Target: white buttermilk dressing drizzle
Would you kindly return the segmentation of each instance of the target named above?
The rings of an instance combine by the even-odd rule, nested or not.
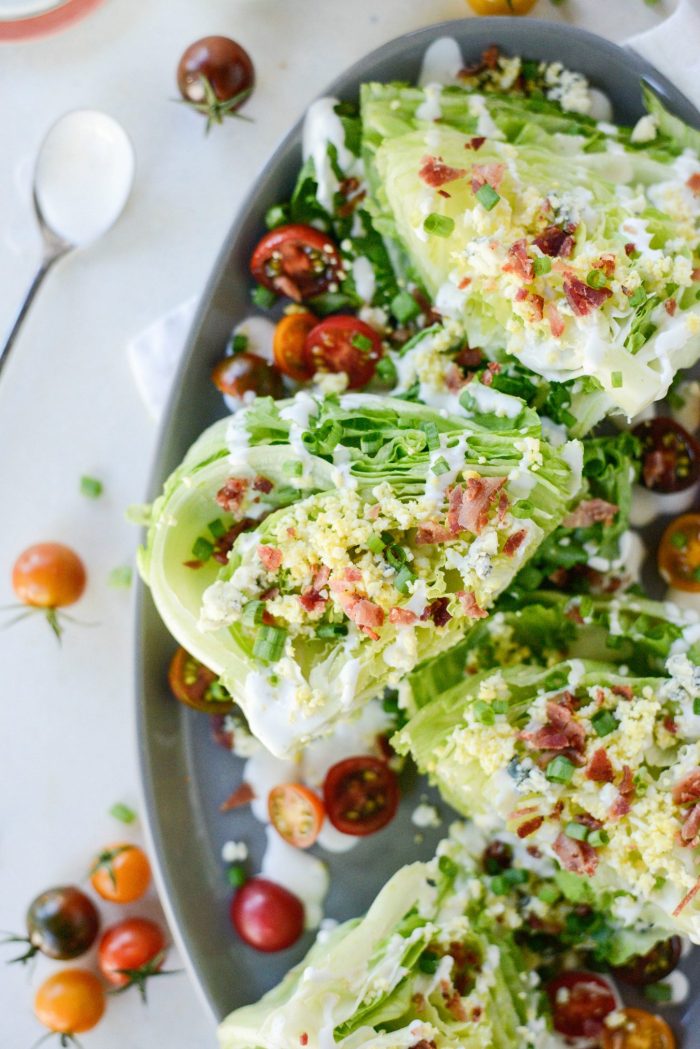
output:
[[[266,829],[267,845],[261,865],[261,874],[285,888],[299,898],[304,905],[305,917],[305,928],[310,929],[318,928],[323,916],[322,906],[329,886],[329,876],[325,864],[310,854],[294,847],[285,842],[270,824]]]
[[[630,524],[635,527],[642,527],[648,524],[660,515],[671,515],[676,516],[687,511],[695,504],[698,494],[698,485],[693,486],[685,491],[665,494],[651,491],[641,485],[633,485],[632,500],[629,518]]]
[[[422,87],[432,84],[449,84],[457,81],[458,74],[464,65],[462,53],[457,41],[451,37],[440,37],[431,43],[425,51],[418,83]]]
[[[375,276],[373,268],[371,264],[367,258],[363,256],[356,256],[352,262],[352,274],[356,292],[361,299],[366,303],[371,303],[375,290]]]
[[[333,198],[338,189],[339,183],[332,167],[328,153],[328,145],[332,144],[337,152],[337,162],[342,171],[348,175],[353,174],[357,165],[357,159],[345,146],[345,131],[342,123],[333,108],[338,105],[338,100],[332,97],[323,97],[313,102],[307,111],[304,124],[302,147],[304,160],[311,158],[313,162],[317,184],[317,200],[330,213],[333,209]]]
[[[247,340],[246,351],[265,360],[269,363],[273,363],[273,341],[275,326],[267,317],[251,315],[239,323],[235,328],[233,334],[245,336]]]

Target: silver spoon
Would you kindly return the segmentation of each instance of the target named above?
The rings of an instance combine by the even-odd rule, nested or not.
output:
[[[133,181],[135,164],[133,148],[125,131],[113,118],[97,110],[84,109],[67,113],[49,129],[38,154],[33,181],[33,205],[42,240],[42,259],[0,352],[0,373],[32,303],[50,268],[63,256],[94,241],[109,229],[121,214],[129,196]]]

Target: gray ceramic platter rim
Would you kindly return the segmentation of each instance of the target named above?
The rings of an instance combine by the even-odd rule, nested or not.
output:
[[[261,997],[302,956],[312,939],[308,935],[296,947],[276,955],[261,955],[239,943],[227,920],[230,896],[220,855],[222,843],[232,838],[249,843],[251,872],[258,869],[264,843],[263,830],[246,809],[221,815],[217,806],[241,780],[242,763],[212,742],[208,717],[187,710],[169,696],[165,674],[174,643],[160,621],[147,590],[140,584],[136,598],[136,717],[145,818],[160,891],[175,937],[197,986],[214,1017],[220,1019],[232,1009]],[[329,86],[328,93],[342,99],[356,98],[360,83],[369,80],[416,80],[425,48],[435,39],[449,34],[460,43],[466,63],[478,57],[484,48],[495,42],[505,51],[550,61],[557,60],[585,74],[612,99],[617,122],[633,124],[642,112],[639,82],[642,76],[649,80],[670,108],[690,123],[700,126],[700,115],[687,99],[638,55],[587,32],[558,23],[507,18],[447,21],[397,38],[358,61]],[[278,146],[230,228],[201,301],[167,409],[150,484],[150,499],[157,495],[164,480],[204,428],[225,412],[220,398],[208,378],[212,365],[221,356],[232,326],[251,313],[247,264],[252,248],[262,231],[265,209],[288,196],[300,164],[301,121]],[[441,831],[427,832],[418,844],[409,815],[426,789],[421,781],[406,783],[401,811],[390,827],[341,856],[322,855],[329,862],[331,882],[325,913],[340,920],[362,912],[393,871],[406,862],[431,855],[451,816],[446,806],[439,804],[445,822]],[[698,1016],[693,1006],[664,1011],[683,1036],[684,1049],[700,1045],[699,1035],[690,1036]],[[683,962],[687,972],[700,977],[700,962],[692,955]]]

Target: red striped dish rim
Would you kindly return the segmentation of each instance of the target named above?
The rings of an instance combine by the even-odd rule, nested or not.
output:
[[[31,16],[0,20],[0,42],[19,41],[41,36],[61,30],[83,17],[100,4],[103,0],[65,0],[65,2],[42,13]]]

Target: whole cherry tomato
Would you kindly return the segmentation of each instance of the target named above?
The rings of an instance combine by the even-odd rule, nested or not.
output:
[[[236,893],[232,901],[230,913],[233,926],[245,943],[263,952],[275,952],[291,946],[301,936],[304,926],[304,908],[298,897],[279,885],[262,877],[256,877],[247,881]]]
[[[143,896],[151,882],[151,871],[148,859],[141,848],[131,843],[119,843],[106,848],[96,857],[90,872],[90,878],[93,888],[103,899],[120,904],[133,902]]]
[[[99,967],[106,980],[115,987],[125,989],[131,986],[137,986],[144,1000],[146,996],[146,983],[149,977],[156,975],[161,969],[165,958],[166,940],[162,929],[155,922],[141,918],[129,918],[107,929],[100,942],[98,952]]]
[[[269,396],[278,399],[284,396],[285,391],[279,371],[260,357],[246,352],[241,352],[224,358],[212,370],[212,381],[222,393],[237,399],[243,404],[246,393],[258,396]]]
[[[58,971],[44,981],[37,990],[34,1003],[34,1010],[38,1020],[51,1031],[70,1036],[87,1031],[95,1027],[103,1015],[105,1007],[105,994],[99,979],[89,971],[77,968]]]
[[[221,124],[225,116],[237,116],[236,112],[251,93],[255,80],[253,63],[247,51],[239,44],[230,38],[215,35],[205,37],[191,44],[181,56],[177,70],[177,83],[183,100],[207,117],[207,130],[215,123]]]

